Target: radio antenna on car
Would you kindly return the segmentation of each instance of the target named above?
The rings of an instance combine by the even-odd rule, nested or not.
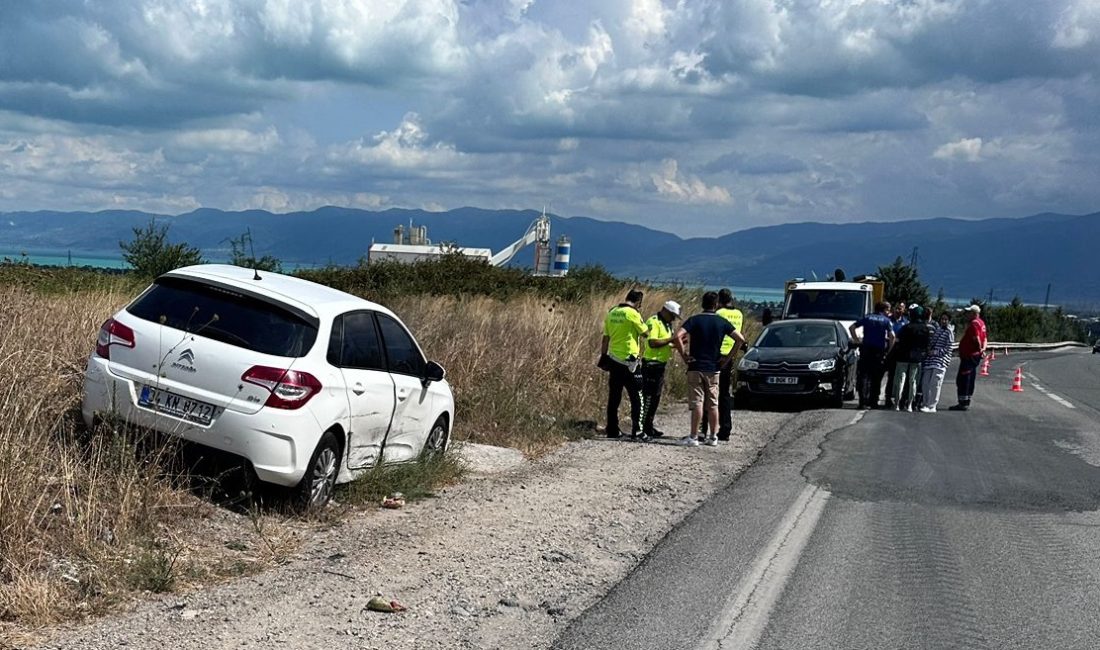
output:
[[[254,249],[253,241],[250,230],[250,227],[246,228],[250,250],[251,259],[254,272],[253,281],[259,281],[263,280],[258,271],[258,264]]]

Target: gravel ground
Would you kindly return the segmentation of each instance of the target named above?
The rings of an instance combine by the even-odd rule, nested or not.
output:
[[[308,540],[291,562],[262,574],[189,594],[154,597],[122,615],[57,631],[42,648],[235,648],[248,647],[310,649],[538,648],[547,646],[569,621],[594,603],[629,572],[669,530],[701,502],[744,470],[782,426],[813,427],[814,413],[736,413],[734,441],[716,448],[692,448],[601,439],[574,442],[539,460],[523,463],[506,460],[429,500],[398,510],[354,517]],[[366,610],[367,601],[377,593],[407,605],[405,613],[387,614]],[[657,420],[665,431],[683,431],[686,417],[682,412]]]

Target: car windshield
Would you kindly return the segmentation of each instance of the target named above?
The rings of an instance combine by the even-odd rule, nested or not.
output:
[[[792,291],[789,295],[786,313],[786,318],[822,318],[839,320],[854,321],[862,318],[865,314],[865,292],[852,290],[802,290]]]
[[[814,347],[837,346],[837,335],[835,326],[828,324],[807,324],[792,322],[770,325],[760,336],[756,344],[757,347],[770,348]]]
[[[286,357],[300,357],[307,353],[316,339],[317,328],[288,310],[271,303],[241,293],[191,280],[176,278],[161,278],[145,293],[127,308],[128,312],[139,318],[264,354]]]

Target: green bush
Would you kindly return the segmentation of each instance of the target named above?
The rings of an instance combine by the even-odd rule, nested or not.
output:
[[[185,243],[170,244],[167,240],[168,225],[158,226],[152,218],[145,228],[133,228],[134,237],[131,241],[119,243],[125,261],[132,267],[135,274],[147,278],[153,278],[176,268],[202,263],[202,258],[199,250]]]
[[[1019,343],[1023,342],[1038,343],[1046,343],[1066,341],[1088,341],[1088,336],[1085,326],[1078,319],[1066,317],[1061,308],[1048,311],[1036,306],[1024,305],[1017,296],[1009,305],[1003,306],[982,305],[982,318],[986,323],[990,341]],[[957,321],[957,331],[962,332],[969,319],[965,311]],[[978,300],[974,304],[981,304]]]

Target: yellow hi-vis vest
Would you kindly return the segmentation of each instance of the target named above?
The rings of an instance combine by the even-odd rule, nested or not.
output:
[[[637,310],[627,305],[621,305],[610,310],[605,319],[603,334],[610,337],[608,351],[611,356],[623,361],[638,357],[640,351],[638,337],[647,332],[647,328]]]
[[[737,332],[742,332],[743,318],[743,313],[738,309],[734,309],[720,308],[716,313],[731,323]],[[719,353],[723,356],[728,355],[733,349],[735,343],[734,339],[729,336],[725,336]]]
[[[671,344],[656,348],[649,347],[649,339],[666,339],[672,336],[672,329],[662,321],[658,315],[654,315],[646,321],[648,332],[643,351],[642,358],[647,361],[651,361],[663,363],[667,363],[670,359],[674,348]]]

